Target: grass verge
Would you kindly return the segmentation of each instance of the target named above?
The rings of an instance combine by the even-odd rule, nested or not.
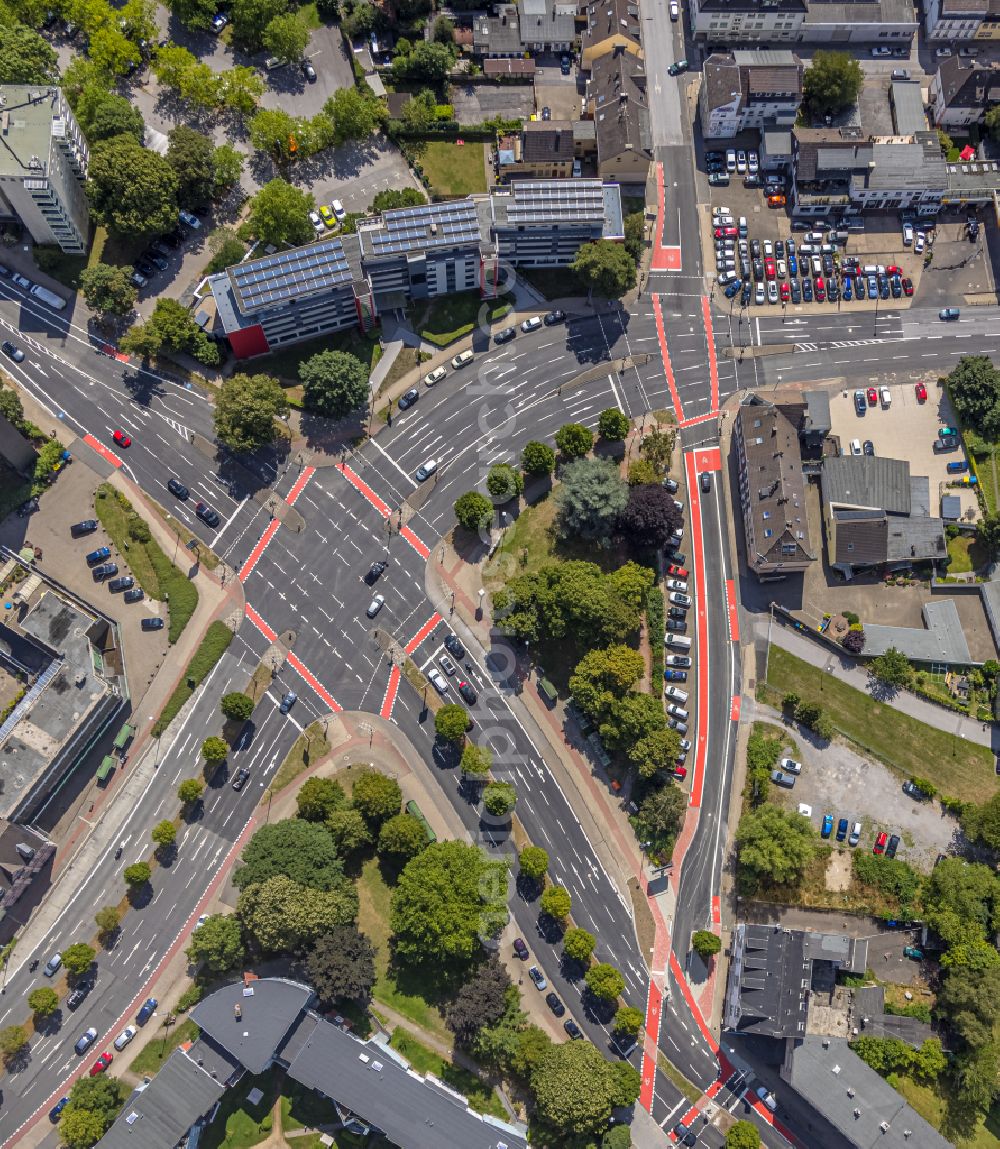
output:
[[[97,489],[95,501],[96,514],[121,554],[127,556],[129,567],[139,585],[150,598],[167,603],[169,619],[168,642],[176,643],[197,608],[199,597],[197,589],[189,578],[169,560],[151,534],[147,523],[134,510],[128,499],[109,483],[102,483]],[[146,542],[135,539],[132,532],[141,529],[141,535],[151,535]]]
[[[233,633],[222,621],[215,621],[209,627],[202,641],[187,667],[183,678],[170,696],[153,729],[154,736],[159,736],[177,715],[202,681],[207,677],[229,645],[233,637]]]
[[[397,355],[379,386],[377,397],[380,396],[394,384],[410,372],[416,369],[428,357],[416,348],[404,346]]]
[[[485,144],[481,142],[466,141],[461,147],[452,141],[429,141],[420,148],[419,162],[430,185],[432,194],[440,197],[463,196],[487,191],[484,155]]]
[[[702,1097],[702,1092],[679,1071],[666,1057],[662,1052],[657,1051],[657,1066],[672,1082],[692,1104],[696,1104]]]
[[[589,289],[569,268],[551,269],[545,268],[518,268],[517,275],[524,279],[549,300],[581,296],[586,297]]]
[[[981,802],[994,793],[996,786],[993,755],[987,747],[972,743],[931,726],[874,699],[831,675],[772,644],[770,649],[767,681],[757,689],[762,700],[780,709],[783,695],[795,691],[803,701],[820,705],[830,717],[837,732],[855,744],[861,750],[881,761],[904,777],[921,776],[933,782],[943,794],[966,801]]]
[[[382,357],[382,348],[377,335],[372,333],[363,335],[355,329],[331,335],[326,335],[276,351],[255,360],[254,367],[255,372],[270,374],[287,383],[297,385],[299,381],[298,370],[301,363],[319,352],[327,350],[343,351],[353,355],[363,363],[370,373]]]
[[[279,768],[270,786],[271,793],[276,793],[289,784],[315,762],[323,758],[330,751],[330,744],[324,735],[323,724],[317,721],[312,723],[298,738]]]
[[[333,1102],[314,1091],[307,1089],[291,1078],[287,1078],[283,1087],[280,1105],[282,1130],[286,1131],[326,1125],[336,1125],[339,1121]],[[294,1144],[299,1145],[300,1141],[296,1139]]]
[[[508,1115],[495,1091],[469,1070],[456,1066],[434,1051],[426,1047],[411,1033],[402,1027],[396,1027],[391,1036],[390,1045],[406,1058],[417,1072],[425,1074],[430,1073],[461,1093],[467,1098],[472,1109],[504,1120]]]
[[[196,1039],[201,1031],[190,1018],[171,1028],[163,1030],[163,1035],[153,1039],[139,1052],[129,1065],[129,1070],[139,1076],[153,1076],[162,1066],[166,1060],[180,1044]]]
[[[497,300],[484,300],[476,291],[440,296],[411,311],[410,319],[413,326],[424,340],[438,347],[445,347],[471,333],[478,326],[491,324],[508,314],[512,309],[511,304]]]

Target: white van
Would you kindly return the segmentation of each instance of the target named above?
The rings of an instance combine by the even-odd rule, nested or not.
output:
[[[30,288],[30,294],[43,302],[56,309],[61,310],[65,309],[67,305],[67,301],[53,292],[40,285],[35,285]]]
[[[537,315],[525,320],[521,324],[521,328],[522,332],[527,333],[534,331],[542,326],[542,321],[541,317]]]
[[[692,645],[692,639],[686,636],[669,633],[665,635],[664,643],[669,647],[686,651],[691,649]]]
[[[891,393],[888,387],[883,386],[880,390],[880,396],[882,407],[885,409],[889,409],[891,405]]]

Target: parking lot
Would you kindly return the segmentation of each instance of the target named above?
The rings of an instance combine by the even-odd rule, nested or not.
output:
[[[451,100],[456,119],[461,123],[474,124],[498,116],[510,119],[516,118],[527,119],[536,111],[534,87],[530,84],[519,84],[493,85],[455,82],[452,86]]]

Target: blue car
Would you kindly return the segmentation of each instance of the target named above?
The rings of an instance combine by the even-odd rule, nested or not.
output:
[[[743,285],[741,280],[735,280],[725,288],[725,297],[728,299],[732,299],[741,290]]]
[[[794,277],[797,275],[797,260],[795,255],[789,253],[787,263],[789,276]]]
[[[86,561],[89,567],[95,566],[110,557],[111,553],[109,547],[103,546],[92,552],[86,556]]]
[[[664,672],[664,679],[668,682],[687,682],[687,672],[685,671],[670,669],[666,669]]]
[[[49,1112],[49,1119],[54,1123],[58,1121],[62,1111],[69,1102],[69,1097],[62,1097]]]
[[[823,818],[821,833],[821,837],[824,839],[828,839],[831,835],[833,827],[833,816],[827,813]]]
[[[849,277],[844,279],[843,294],[843,299],[846,301],[851,301],[853,297],[852,293],[853,291],[853,282]]]
[[[148,998],[141,1007],[136,1016],[137,1023],[141,1026],[145,1024],[152,1016],[158,1004],[157,998]]]
[[[836,840],[840,842],[844,841],[846,839],[849,827],[849,823],[847,818],[841,818],[838,823],[836,835]]]

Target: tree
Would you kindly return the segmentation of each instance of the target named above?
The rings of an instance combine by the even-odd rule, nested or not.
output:
[[[652,731],[632,745],[628,752],[629,759],[637,768],[641,778],[652,778],[659,770],[671,770],[680,753],[680,734],[672,729],[664,727]]]
[[[645,245],[645,219],[643,211],[631,213],[624,218],[624,246],[638,266],[641,261]]]
[[[233,881],[237,888],[243,890],[277,876],[283,876],[302,886],[328,891],[343,885],[343,866],[329,832],[323,825],[298,819],[290,819],[259,827],[243,851],[243,864],[235,870]]]
[[[977,533],[978,540],[992,558],[1000,552],[1000,515],[994,514],[987,514],[980,521]]]
[[[208,765],[217,765],[227,758],[229,751],[229,746],[223,739],[217,736],[209,736],[203,743],[201,749],[202,756]]]
[[[316,938],[305,962],[306,976],[324,1007],[329,1008],[342,999],[367,1004],[376,980],[375,951],[369,939],[352,923],[338,926]]]
[[[528,441],[522,450],[521,457],[521,467],[525,474],[536,476],[550,475],[555,467],[555,452],[546,444],[536,441]]]
[[[577,664],[569,680],[569,686],[575,705],[589,717],[600,721],[609,714],[615,702],[623,698],[642,677],[646,667],[645,660],[641,653],[623,644],[618,644],[589,651]]]
[[[214,0],[170,0],[169,7],[171,12],[185,25],[190,28],[203,31],[209,30],[211,21],[217,10]]]
[[[212,914],[192,934],[186,952],[188,959],[194,964],[203,966],[206,972],[218,975],[241,966],[246,954],[240,922],[235,915]]]
[[[590,968],[585,975],[585,983],[590,993],[601,1000],[612,1001],[620,997],[624,990],[625,985],[624,978],[620,971],[608,963],[597,963]]]
[[[592,449],[594,440],[592,432],[582,424],[576,423],[568,423],[559,428],[555,435],[556,445],[564,459],[574,459],[584,456]]]
[[[969,863],[959,858],[946,858],[937,864],[926,881],[922,892],[926,922],[949,947],[986,940],[1000,917],[1000,880],[990,867],[980,863]]]
[[[588,963],[596,944],[596,939],[591,933],[579,927],[570,927],[563,936],[563,949],[566,957],[580,964]]]
[[[438,88],[444,83],[454,62],[454,52],[451,46],[420,40],[408,53],[395,55],[392,64],[393,80],[407,80],[427,83]]]
[[[492,465],[488,473],[486,483],[487,489],[497,503],[506,503],[516,498],[522,494],[524,489],[524,478],[514,467],[507,463],[500,463]]]
[[[21,429],[24,423],[24,413],[22,404],[16,392],[10,388],[0,388],[0,413],[17,428]]]
[[[58,73],[56,53],[45,39],[30,28],[14,20],[6,19],[0,22],[0,84],[46,84],[54,80]]]
[[[485,779],[489,774],[492,767],[493,756],[492,751],[488,746],[479,746],[468,740],[463,749],[460,765],[461,770],[464,776],[478,779]]]
[[[598,425],[598,432],[603,439],[610,441],[623,441],[628,433],[630,424],[628,419],[619,408],[608,408],[600,413]]]
[[[163,337],[159,331],[153,323],[138,323],[125,332],[119,341],[119,349],[129,355],[134,355],[145,361],[157,355],[163,346]]]
[[[573,1041],[549,1045],[532,1075],[532,1080],[538,1116],[553,1129],[570,1134],[585,1134],[605,1130],[619,1092],[617,1080],[612,1066],[589,1041]]]
[[[145,125],[141,112],[124,97],[108,89],[106,85],[94,83],[87,86],[77,100],[74,112],[91,146],[98,141],[129,133],[140,143],[144,141]]]
[[[294,63],[303,57],[309,40],[310,32],[302,17],[296,13],[285,13],[270,20],[262,34],[263,47],[273,56],[288,63]]]
[[[147,862],[136,862],[124,868],[123,875],[124,880],[129,887],[136,889],[147,884],[150,880],[151,876],[151,868]]]
[[[455,26],[453,21],[449,18],[440,14],[435,20],[433,26],[433,40],[438,43],[449,45],[454,43],[454,36]]]
[[[315,354],[299,365],[299,378],[303,385],[303,401],[306,409],[313,413],[340,420],[365,405],[369,395],[369,376],[366,367],[354,356],[346,352],[327,350]]]
[[[178,799],[186,806],[191,805],[199,801],[205,789],[205,784],[201,778],[190,778],[181,782],[178,788]]]
[[[351,140],[364,140],[369,138],[379,126],[383,116],[382,109],[377,100],[355,88],[340,88],[324,105],[323,110],[333,123],[333,142],[338,147]],[[374,210],[381,211],[389,207],[413,206],[426,202],[425,197],[415,189],[389,189],[375,196]],[[381,195],[383,206],[377,206]],[[387,199],[389,192],[396,194]]]
[[[244,722],[250,718],[254,708],[254,701],[250,696],[240,691],[233,691],[224,695],[221,700],[221,711],[226,718],[235,721]]]
[[[344,791],[340,784],[332,779],[315,776],[306,780],[300,788],[296,796],[298,817],[313,822],[324,822],[336,811],[346,807],[347,801]]]
[[[120,923],[120,914],[118,908],[113,905],[107,905],[98,910],[95,915],[95,923],[98,927],[99,937],[106,938],[112,936],[118,930]]]
[[[176,828],[172,822],[168,820],[161,820],[152,830],[150,835],[154,843],[158,849],[164,850],[173,845],[176,839]]]
[[[70,1149],[89,1149],[99,1141],[107,1130],[108,1126],[99,1113],[84,1109],[67,1107],[61,1115],[59,1123],[59,1133],[62,1143]]]
[[[865,644],[865,635],[862,627],[857,628],[851,627],[841,640],[841,644],[845,650],[852,654],[857,655],[861,653]]]
[[[471,978],[464,982],[447,1008],[445,1016],[446,1024],[460,1044],[468,1045],[479,1029],[486,1025],[493,1025],[503,1017],[507,1008],[508,993],[511,987],[511,980],[505,968],[495,956],[491,956],[476,968]]]
[[[517,796],[515,788],[508,783],[494,781],[487,784],[482,795],[483,804],[486,811],[495,817],[504,818],[511,814],[516,804]]]
[[[90,945],[81,942],[72,944],[61,953],[62,962],[71,976],[77,977],[82,975],[90,969],[96,957],[96,952]]]
[[[605,298],[619,298],[634,287],[636,279],[636,263],[634,259],[622,244],[606,240],[582,245],[569,269],[582,281],[590,293]]]
[[[646,739],[665,726],[665,721],[661,699],[639,692],[630,692],[621,699],[615,702],[606,718],[599,726],[599,734],[609,749],[625,750]]]
[[[149,321],[145,327],[156,336],[154,352],[162,347],[168,350],[189,352],[201,362],[211,365],[220,363],[220,356],[217,346],[208,340],[204,332],[195,321],[190,311],[176,299],[169,297],[159,297]],[[137,327],[126,333],[121,345],[124,349],[124,339],[134,335]]]
[[[177,175],[164,157],[146,148],[132,135],[120,135],[111,139],[99,141],[91,148],[87,189],[94,216],[117,233],[128,236],[144,236],[167,232],[175,226],[177,217]]]
[[[293,141],[297,142],[307,134],[309,121],[292,115],[281,108],[261,108],[254,114],[249,124],[249,136],[251,144],[255,150],[265,153],[277,164],[286,164],[291,158]]]
[[[674,444],[674,433],[670,431],[664,431],[655,426],[642,440],[640,447],[641,458],[647,459],[659,474],[669,469],[671,463]]]
[[[752,1122],[745,1120],[738,1120],[729,1130],[726,1136],[725,1149],[760,1149],[760,1136],[756,1127]]]
[[[964,423],[971,427],[984,439],[992,440],[1000,436],[1000,373],[988,357],[980,355],[961,356],[958,363],[946,380],[947,389],[958,413]]]
[[[402,793],[398,782],[393,778],[374,770],[366,770],[359,773],[354,782],[352,790],[352,804],[367,821],[378,824],[398,813],[402,803]]]
[[[614,1021],[614,1027],[615,1032],[636,1038],[643,1025],[644,1021],[643,1011],[635,1007],[623,1006],[617,1010]]]
[[[335,811],[330,815],[325,824],[337,852],[341,857],[345,857],[371,844],[372,840],[372,832],[361,812],[355,809],[343,809]]]
[[[626,539],[631,543],[638,546],[663,547],[674,532],[682,525],[683,514],[675,505],[673,496],[658,483],[628,487],[627,502],[620,516],[619,525]]]
[[[568,891],[560,886],[551,886],[544,891],[539,900],[539,907],[542,913],[560,922],[564,921],[569,917],[572,907],[572,898]]]
[[[300,885],[288,877],[279,874],[263,882],[247,886],[242,890],[237,903],[237,915],[245,928],[256,940],[262,951],[269,953],[283,953],[312,943],[316,938],[338,926],[354,922],[358,911],[358,895],[353,885],[345,882],[336,889],[324,890]]]
[[[911,664],[904,654],[892,646],[882,654],[872,659],[868,668],[870,678],[888,687],[901,688],[908,684],[912,677],[913,672]]]
[[[69,1103],[63,1111],[59,1125],[59,1134],[69,1149],[90,1149],[104,1134],[114,1121],[130,1092],[129,1087],[118,1077],[105,1073],[94,1077],[82,1076],[75,1081],[69,1093]]]
[[[476,533],[483,531],[489,528],[494,515],[494,505],[487,497],[477,491],[469,491],[460,496],[455,502],[453,509],[458,522],[465,530]]]
[[[198,211],[206,209],[214,195],[216,177],[214,147],[211,138],[185,124],[178,124],[169,132],[167,159],[177,176],[178,184],[177,198],[179,202],[190,210]]]
[[[469,719],[465,708],[458,704],[450,703],[444,705],[436,712],[434,721],[435,731],[437,735],[449,741],[459,743],[464,741],[466,731],[469,725]]]
[[[447,967],[466,966],[480,950],[482,938],[496,935],[506,922],[506,869],[503,863],[489,861],[479,849],[459,841],[433,843],[409,862],[403,870],[392,896],[390,920],[397,957],[407,963],[433,962]]]
[[[244,244],[232,229],[221,228],[213,231],[209,237],[208,245],[213,254],[212,258],[206,268],[206,274],[214,274],[224,270],[239,262],[244,256],[246,249]]]
[[[287,413],[289,406],[284,392],[277,380],[266,374],[236,374],[225,380],[216,398],[214,424],[217,438],[234,452],[248,452],[273,442],[277,436],[276,418]]]
[[[990,136],[995,140],[1000,138],[1000,107],[994,107],[985,113],[984,124]]]
[[[44,1018],[51,1016],[59,1007],[59,997],[53,989],[46,986],[34,990],[27,996],[27,1004],[37,1018]]]
[[[640,458],[632,461],[629,465],[627,476],[627,481],[630,487],[645,484],[660,483],[660,475],[647,459]]]
[[[535,846],[526,846],[520,852],[518,860],[520,874],[527,879],[536,882],[543,880],[547,872],[549,861],[548,853],[542,848]]]
[[[370,206],[370,211],[377,213],[414,206],[420,206],[426,203],[427,199],[423,192],[414,188],[387,188],[375,195]],[[347,89],[340,89],[337,95],[347,91]]]
[[[378,839],[378,852],[380,856],[388,856],[400,863],[404,863],[419,854],[428,844],[426,831],[422,822],[412,814],[404,812],[389,818],[381,827]]]
[[[708,959],[721,951],[721,939],[715,934],[708,930],[697,930],[692,933],[691,942],[692,949],[707,963]]]
[[[9,1066],[21,1054],[28,1042],[28,1036],[26,1030],[21,1025],[12,1025],[0,1030],[0,1050],[5,1066]]]
[[[562,473],[562,481],[555,494],[557,513],[555,529],[562,538],[579,538],[606,545],[610,540],[629,499],[629,488],[619,475],[617,467],[613,463],[600,459],[580,458],[566,466]]]
[[[264,245],[272,244],[279,247],[302,245],[315,236],[308,215],[315,207],[315,200],[311,193],[303,191],[279,178],[275,178],[264,185],[253,199],[244,228]]]
[[[672,847],[673,840],[681,828],[688,804],[686,794],[677,786],[669,782],[650,793],[643,799],[635,816],[635,827],[640,839],[649,841],[660,850],[669,843]]]
[[[285,13],[287,9],[285,0],[234,0],[231,11],[234,41],[249,52],[259,50],[264,44],[264,34],[271,21]]]
[[[854,104],[861,90],[864,78],[860,63],[845,51],[819,50],[814,53],[811,64],[805,71],[803,78],[803,103],[813,117],[820,118],[834,115]]]
[[[88,306],[99,314],[122,316],[129,314],[134,306],[137,296],[137,291],[130,280],[130,272],[127,268],[98,262],[93,265],[83,269],[80,274],[80,287]]]
[[[791,884],[798,881],[815,851],[814,833],[808,820],[796,814],[766,803],[755,811],[744,814],[739,823],[736,838],[741,876],[745,876],[750,887],[764,880],[777,885]]]
[[[601,1141],[601,1149],[632,1149],[633,1144],[629,1127],[624,1125],[615,1125],[605,1133]]]
[[[213,180],[212,195],[217,197],[239,184],[245,160],[242,154],[229,144],[222,144],[215,148],[213,155]],[[231,262],[236,262],[242,257],[243,249],[241,244],[239,253],[235,253],[235,249],[230,245]],[[231,234],[233,243],[239,242],[235,234],[226,232],[227,236]]]

